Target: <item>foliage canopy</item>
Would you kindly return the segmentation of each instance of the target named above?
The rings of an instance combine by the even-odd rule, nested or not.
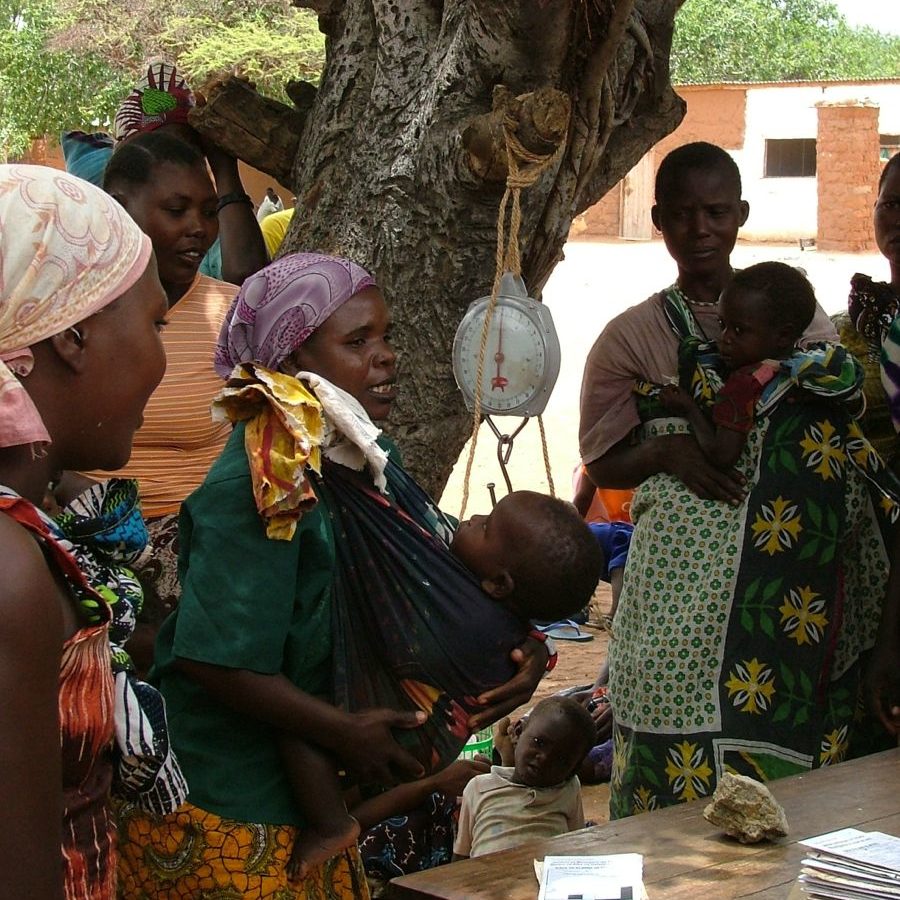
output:
[[[825,0],[740,0],[724,3],[719,0],[687,0],[676,16],[672,55],[672,81],[677,84],[730,82],[879,78],[900,76],[900,37],[883,34],[872,29],[850,27],[835,5]]]
[[[118,103],[127,92],[147,59],[158,55],[177,61],[191,83],[199,87],[207,77],[223,70],[239,71],[256,83],[263,94],[285,100],[284,85],[291,77],[316,81],[324,61],[324,40],[312,10],[294,8],[288,0],[182,0],[175,9],[147,0],[0,0],[0,155],[24,152],[33,137],[73,128],[108,127]],[[849,27],[832,2],[822,0],[687,0],[677,15],[672,56],[673,82],[694,83],[900,77],[900,37]]]
[[[154,56],[175,60],[193,86],[201,86],[208,76],[224,70],[239,72],[255,82],[262,93],[285,100],[284,87],[289,78],[316,81],[324,61],[324,40],[313,12],[294,8],[288,0],[183,0],[174,8],[145,0],[0,0],[0,154],[14,155],[25,151],[33,137],[76,128],[108,128],[117,106],[139,76],[145,62]]]
[[[130,86],[130,76],[111,65],[98,53],[91,51],[78,52],[52,47],[51,40],[55,34],[69,25],[71,21],[52,0],[0,0],[0,157],[19,154],[27,150],[33,137],[68,129],[90,127],[94,121],[104,128]]]

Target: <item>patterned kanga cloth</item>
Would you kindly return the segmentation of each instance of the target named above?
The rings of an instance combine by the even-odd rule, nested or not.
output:
[[[113,718],[113,678],[110,668],[110,608],[81,571],[72,552],[72,545],[42,511],[7,487],[0,484],[0,515],[7,515],[30,533],[41,547],[51,571],[65,579],[65,585],[82,613],[80,627],[62,643],[58,687],[59,735],[61,787],[60,822],[60,872],[65,900],[113,900],[116,881],[115,828],[108,799],[113,772],[111,750],[115,728]],[[35,627],[46,627],[44,622],[36,622]]]
[[[295,827],[245,823],[222,818],[186,802],[177,813],[162,817],[144,811],[129,803],[119,808],[120,853],[118,890],[120,898],[165,898],[169,900],[198,900],[204,898],[251,898],[255,900],[367,900],[369,893],[358,849],[354,845],[314,869],[300,882],[289,882],[286,870],[297,831]]]
[[[138,677],[126,646],[132,637],[143,602],[142,588],[132,569],[147,553],[147,529],[141,514],[137,482],[131,479],[112,478],[92,485],[69,503],[56,517],[55,525],[69,542],[72,554],[93,589],[106,601],[112,616],[109,633],[114,689],[115,742],[113,794],[136,801],[145,808],[160,813],[174,811],[187,798],[187,785],[170,745],[164,702],[158,691]],[[82,612],[93,622],[98,603],[86,607],[82,600]]]
[[[847,410],[854,393],[835,373],[847,375],[842,347],[823,349],[813,364],[825,363],[814,391],[804,389],[802,376],[787,390],[768,391],[737,467],[747,479],[747,495],[740,507],[699,499],[672,475],[656,474],[639,487],[633,507],[635,528],[610,651],[610,689],[615,715],[610,815],[619,817],[709,795],[725,770],[766,780],[834,763],[878,748],[880,726],[862,716],[860,656],[875,643],[889,565],[875,510],[896,519],[898,505],[890,498],[894,483]],[[684,420],[658,419],[644,423],[642,437],[686,429]],[[786,364],[784,378],[792,378],[807,362]],[[845,403],[821,391],[829,383]],[[694,379],[695,399],[702,393]]]

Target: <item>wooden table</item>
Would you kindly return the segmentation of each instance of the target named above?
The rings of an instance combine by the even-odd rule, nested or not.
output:
[[[638,852],[644,855],[644,879],[650,899],[681,898],[688,900],[752,897],[785,900],[796,878],[805,849],[796,843],[809,837],[847,827],[900,835],[900,748],[862,759],[772,782],[768,785],[786,812],[791,834],[780,841],[746,846],[727,838],[701,816],[708,798],[574,832],[564,836],[398,878],[390,883],[390,898],[496,898],[500,900],[536,900],[537,886],[532,861],[548,855],[580,855]]]

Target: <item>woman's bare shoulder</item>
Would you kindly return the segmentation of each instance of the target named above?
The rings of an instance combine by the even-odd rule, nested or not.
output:
[[[0,614],[5,624],[3,631],[11,639],[19,630],[20,625],[26,630],[41,631],[52,622],[61,623],[61,602],[63,592],[56,580],[38,543],[28,531],[7,515],[0,515],[0,556],[3,560],[3,577],[0,581]],[[35,628],[35,617],[40,617],[41,628]]]

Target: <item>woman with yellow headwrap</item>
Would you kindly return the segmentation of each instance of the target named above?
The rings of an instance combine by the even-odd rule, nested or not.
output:
[[[0,836],[0,870],[9,896],[51,898],[113,898],[115,890],[114,830],[108,805],[113,731],[113,680],[109,659],[109,608],[75,563],[70,545],[39,507],[48,484],[65,469],[116,468],[126,463],[144,405],[164,373],[165,359],[159,335],[167,307],[148,239],[119,205],[99,190],[62,172],[33,166],[0,166],[0,554],[4,567],[0,596],[4,625],[0,632],[0,800],[10,826]]]

